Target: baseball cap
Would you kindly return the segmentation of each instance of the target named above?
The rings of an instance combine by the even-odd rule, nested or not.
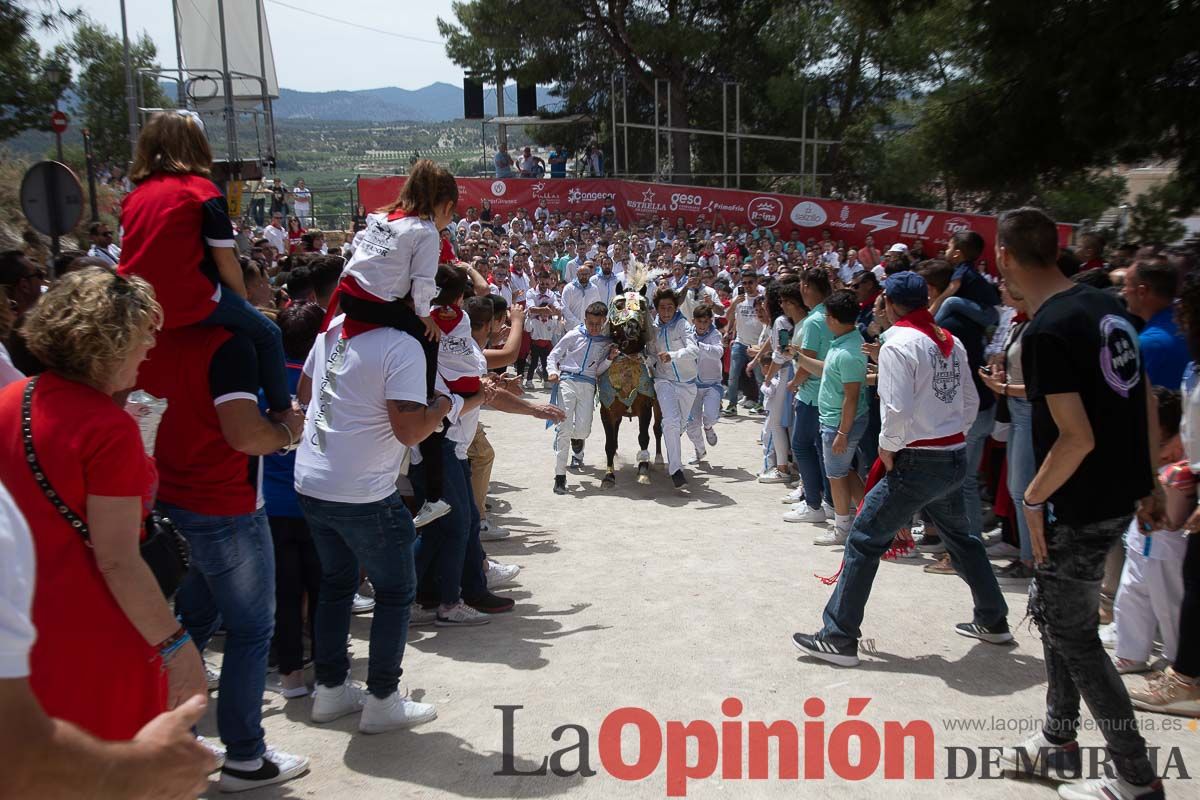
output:
[[[902,243],[895,243],[888,249],[887,253],[908,253],[908,246]]]
[[[907,270],[888,276],[884,284],[884,293],[892,302],[908,308],[922,308],[928,304],[928,287],[924,278],[914,272]]]

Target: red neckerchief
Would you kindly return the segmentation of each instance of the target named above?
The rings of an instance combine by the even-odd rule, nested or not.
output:
[[[895,327],[902,327],[911,328],[919,331],[935,342],[944,359],[949,357],[953,349],[953,336],[943,329],[935,324],[933,316],[927,308],[922,308],[910,312],[895,322]]]
[[[1013,318],[1012,323],[1017,324],[1030,320],[1026,313],[1022,311],[1018,311]]]
[[[873,307],[879,295],[882,291],[882,289],[876,289],[875,291],[868,300],[859,304],[860,308],[860,311],[866,311]]]

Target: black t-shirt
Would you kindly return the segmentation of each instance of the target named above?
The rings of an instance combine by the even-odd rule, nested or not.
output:
[[[1033,440],[1039,468],[1059,434],[1046,401],[1047,395],[1079,393],[1092,429],[1095,446],[1064,485],[1049,498],[1054,517],[1067,524],[1097,522],[1132,514],[1137,500],[1149,494],[1152,488],[1144,373],[1135,326],[1119,302],[1104,292],[1079,284],[1048,299],[1027,326],[1022,342],[1022,364],[1028,397],[1032,404]]]

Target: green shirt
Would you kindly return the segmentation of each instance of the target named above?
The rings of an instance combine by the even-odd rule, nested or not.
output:
[[[801,323],[799,336],[795,336],[793,340],[799,340],[799,348],[813,351],[815,360],[824,360],[832,339],[832,334],[826,323],[825,304],[821,303],[814,307]],[[810,376],[799,388],[796,399],[809,405],[817,405],[820,386],[820,376]]]
[[[822,425],[837,427],[841,425],[842,407],[845,397],[845,383],[860,383],[860,388],[855,415],[855,420],[868,412],[867,394],[865,390],[867,373],[867,357],[861,350],[864,340],[857,328],[852,330],[832,340],[824,360],[824,369],[820,381],[818,403],[819,420]]]
[[[565,276],[565,268],[567,264],[571,259],[571,257],[563,255],[553,260],[552,267],[559,276]]]

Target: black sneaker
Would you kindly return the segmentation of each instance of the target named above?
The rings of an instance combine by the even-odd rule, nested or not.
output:
[[[490,592],[477,598],[471,599],[462,598],[466,604],[477,611],[488,614],[493,614],[510,612],[515,605],[515,601],[508,597],[498,596]]]
[[[555,475],[553,490],[556,495],[564,495],[568,493],[566,482],[565,475]]]
[[[860,663],[857,655],[857,644],[838,646],[818,636],[799,633],[795,633],[791,639],[795,647],[810,656],[840,666],[854,667]]]
[[[1027,587],[1034,576],[1034,571],[1032,567],[1026,564],[1019,559],[1014,559],[1011,563],[995,571],[998,583],[1003,586]]]
[[[986,626],[976,623],[961,623],[955,626],[956,632],[965,637],[976,638],[982,641],[994,644],[1003,644],[1013,641],[1013,637],[1009,629],[1006,618],[990,626]]]
[[[676,489],[680,489],[684,488],[689,484],[681,468],[671,475],[671,478]]]
[[[245,791],[284,782],[300,775],[309,769],[309,758],[268,749],[261,758],[261,764],[255,769],[251,770],[239,768],[227,760],[221,769],[221,775],[218,787],[221,792],[229,793]]]
[[[730,404],[724,408],[721,412],[723,416],[732,417],[738,416],[736,405]]]

